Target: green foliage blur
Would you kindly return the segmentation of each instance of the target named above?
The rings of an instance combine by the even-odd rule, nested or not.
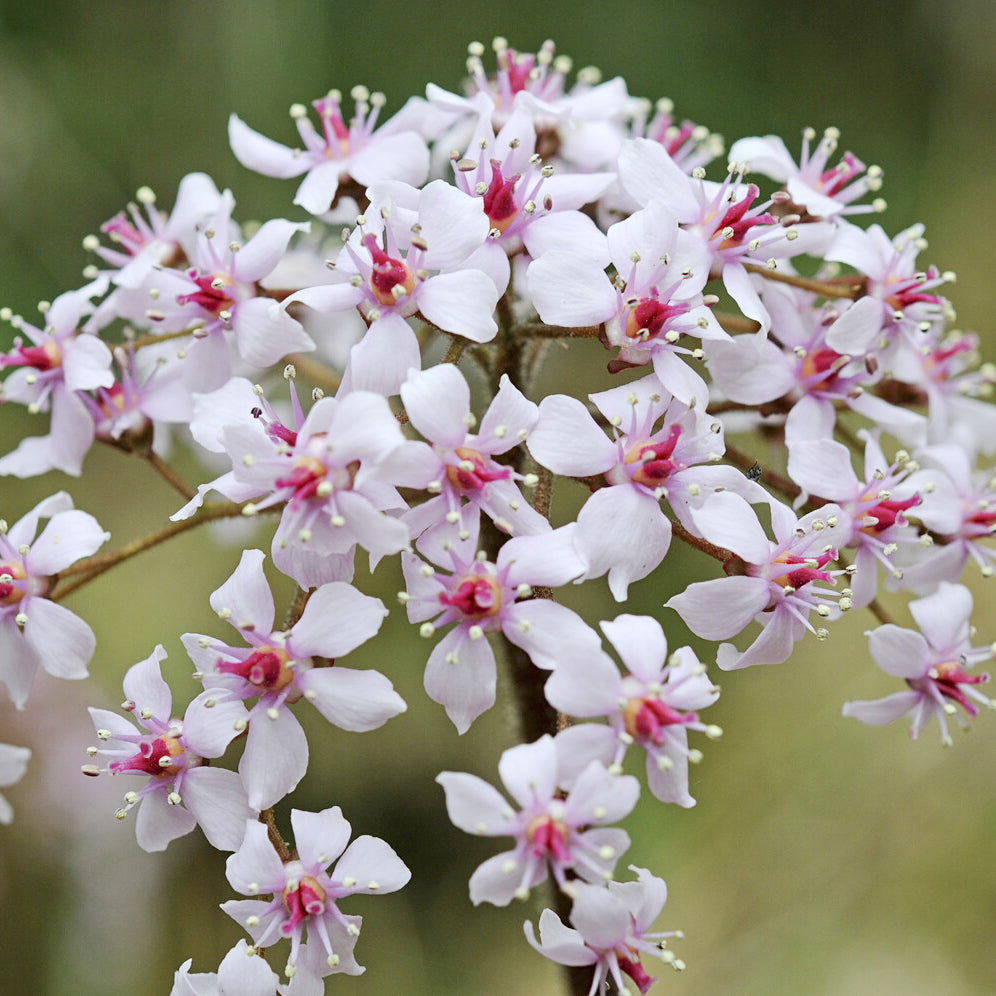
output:
[[[959,273],[952,293],[961,326],[982,332],[987,359],[995,358],[990,292],[996,205],[992,151],[996,144],[996,6],[988,0],[800,3],[789,0],[645,0],[581,6],[575,2],[432,3],[187,0],[0,0],[0,303],[33,320],[35,303],[82,284],[83,239],[148,184],[168,208],[183,174],[202,169],[236,193],[238,219],[303,216],[290,202],[295,185],[250,174],[227,152],[226,122],[232,111],[265,135],[294,144],[288,106],[361,83],[387,94],[389,113],[431,81],[451,89],[460,85],[467,42],[505,35],[516,49],[533,50],[549,36],[575,63],[625,77],[632,95],[673,98],[678,112],[727,137],[776,133],[795,151],[803,126],[838,126],[843,147],[884,168],[887,232],[926,222],[930,248],[920,259]],[[840,718],[841,701],[885,695],[895,687],[867,658],[862,632],[875,621],[855,614],[836,624],[826,645],[808,639],[786,665],[721,676],[724,695],[707,717],[726,731],[691,775],[698,806],[687,812],[643,798],[632,822],[630,861],[664,876],[671,892],[659,929],[683,928],[688,938],[674,947],[689,966],[680,977],[663,968],[659,991],[692,994],[982,994],[994,991],[996,879],[990,867],[996,831],[996,721],[986,714],[947,752],[931,728],[912,745],[902,724],[874,730]],[[227,636],[206,598],[235,568],[239,544],[199,533],[146,554],[96,581],[68,602],[97,631],[98,649],[88,682],[59,685],[40,675],[23,715],[0,697],[0,740],[34,748],[26,780],[6,793],[16,808],[15,824],[0,828],[0,991],[45,996],[119,996],[168,992],[173,971],[190,956],[194,971],[212,971],[242,932],[214,907],[232,897],[220,855],[191,834],[157,856],[138,850],[131,822],[112,819],[123,786],[78,774],[94,734],[84,707],[117,708],[123,671],[164,642],[178,709],[195,690],[178,637],[185,630]],[[474,867],[502,844],[467,838],[448,823],[434,775],[441,769],[473,771],[493,781],[498,753],[517,739],[506,699],[461,738],[420,688],[427,651],[394,602],[399,572],[372,587],[361,566],[357,581],[393,607],[384,631],[347,663],[383,669],[409,703],[409,711],[374,734],[354,735],[310,723],[312,767],[294,803],[304,809],[341,805],[355,832],[386,837],[413,870],[413,883],[400,894],[343,904],[366,918],[356,954],[367,975],[329,980],[333,993],[533,994],[559,991],[559,973],[524,944],[521,921],[538,916],[539,903],[472,910],[465,885]],[[0,480],[0,514],[12,522],[44,496],[64,487],[122,544],[176,510],[175,496],[145,467],[99,449],[88,458],[84,479]],[[661,617],[674,648],[688,638],[662,601],[710,566],[691,556],[681,566],[636,586],[625,609]],[[600,580],[568,595],[592,621],[620,613]],[[996,639],[993,589],[974,583],[979,642]],[[0,411],[2,453],[35,427],[22,411]],[[902,600],[890,600],[897,622],[910,625]],[[190,461],[182,466],[193,480],[206,475]]]

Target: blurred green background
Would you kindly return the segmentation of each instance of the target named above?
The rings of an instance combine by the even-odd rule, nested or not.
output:
[[[147,183],[169,207],[182,174],[203,169],[237,194],[239,218],[300,217],[289,203],[295,185],[250,175],[227,153],[226,122],[231,111],[276,140],[293,142],[288,105],[360,83],[385,91],[392,111],[430,80],[452,89],[460,82],[467,42],[502,34],[524,51],[551,37],[576,63],[626,77],[631,94],[673,98],[677,111],[726,136],[778,133],[794,152],[803,126],[839,126],[843,146],[884,168],[889,233],[923,220],[931,247],[920,259],[957,272],[959,324],[982,332],[987,358],[994,359],[990,302],[996,133],[996,5],[989,1],[804,4],[686,0],[579,5],[565,2],[488,4],[281,2],[0,0],[0,303],[33,317],[35,303],[81,284],[82,240]],[[692,775],[698,807],[686,812],[643,799],[632,822],[631,862],[650,867],[669,881],[670,899],[658,925],[685,929],[683,976],[667,973],[658,991],[692,994],[982,994],[994,991],[996,907],[991,847],[996,836],[996,723],[986,714],[946,752],[932,727],[913,745],[902,723],[876,731],[839,718],[840,702],[895,690],[866,657],[861,631],[874,623],[855,614],[835,626],[828,644],[807,640],[787,665],[722,676],[723,697],[707,716],[726,730]],[[7,793],[18,812],[13,826],[0,829],[0,991],[48,996],[108,996],[168,992],[172,972],[189,956],[195,971],[212,971],[241,931],[213,906],[232,897],[220,858],[192,834],[152,857],[136,848],[133,826],[111,817],[124,786],[78,775],[93,734],[84,706],[116,707],[123,670],[164,642],[178,701],[195,691],[178,637],[184,630],[226,636],[206,600],[237,564],[237,547],[198,533],[123,566],[69,600],[93,624],[99,643],[90,681],[60,685],[40,675],[23,715],[0,699],[0,741],[30,745],[36,751],[24,782]],[[385,836],[413,869],[413,883],[398,895],[343,904],[367,918],[356,953],[367,975],[330,980],[329,992],[469,994],[558,992],[558,973],[523,943],[522,923],[538,906],[471,910],[467,876],[495,847],[451,828],[433,777],[441,769],[474,771],[494,781],[497,753],[516,740],[508,704],[502,702],[461,738],[420,689],[426,653],[395,606],[383,632],[344,663],[382,668],[409,702],[409,712],[375,733],[358,736],[309,724],[313,766],[294,803],[312,810],[339,803],[357,832]],[[175,510],[176,499],[152,473],[115,453],[95,451],[82,479],[0,480],[0,514],[12,522],[42,497],[64,487],[122,543]],[[706,565],[692,559],[636,587],[627,609],[662,616],[674,647],[687,637],[661,603]],[[569,595],[591,620],[617,614],[601,581]],[[996,639],[992,587],[974,583],[979,641]],[[23,412],[3,410],[3,452],[29,429]],[[387,600],[402,584],[396,574],[377,588]],[[910,622],[900,602],[889,602],[901,624]]]

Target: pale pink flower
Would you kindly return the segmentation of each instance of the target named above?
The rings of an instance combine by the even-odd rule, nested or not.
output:
[[[0,743],[0,787],[6,788],[14,785],[21,780],[25,773],[32,753],[29,748]],[[0,824],[9,825],[13,819],[13,809],[4,796],[0,793]]]
[[[278,990],[279,978],[262,956],[256,956],[243,938],[224,956],[217,973],[190,973],[192,958],[183,963],[175,974],[170,996],[269,996],[273,996]]]

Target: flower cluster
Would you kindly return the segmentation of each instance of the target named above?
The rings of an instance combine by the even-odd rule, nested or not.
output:
[[[390,609],[363,589],[385,561],[400,563],[403,611],[429,643],[424,688],[462,736],[501,696],[514,692],[523,728],[496,763],[509,798],[474,773],[439,773],[449,819],[466,833],[513,840],[470,875],[470,902],[506,906],[547,883],[557,906],[523,927],[530,946],[558,964],[591,969],[589,993],[653,985],[641,955],[684,968],[654,924],[666,901],[665,881],[642,866],[617,879],[641,785],[662,805],[694,806],[688,771],[722,730],[700,716],[721,694],[708,672],[784,663],[806,639],[827,639],[841,613],[868,607],[880,624],[868,634],[871,659],[907,687],[879,701],[847,703],[844,714],[875,725],[911,714],[913,737],[934,717],[947,744],[949,716],[964,724],[992,702],[975,688],[989,676],[966,671],[996,651],[973,645],[966,568],[993,573],[996,494],[992,368],[978,363],[976,337],[951,330],[950,275],[917,260],[925,245],[920,225],[891,236],[864,216],[883,211],[881,170],[838,148],[837,131],[805,131],[798,162],[778,138],[743,138],[731,147],[725,171],[711,166],[722,145],[705,130],[631,97],[623,80],[571,74],[551,45],[526,55],[497,40],[493,72],[473,45],[465,94],[430,87],[382,122],[383,96],[355,86],[352,115],[338,90],[291,111],[302,148],[293,149],[230,117],[229,144],[242,165],[273,178],[301,178],[291,201],[309,218],[239,225],[233,194],[197,172],[182,180],[171,214],[146,190],[84,243],[93,256],[85,284],[42,307],[42,326],[3,310],[15,330],[0,398],[49,416],[48,429],[0,458],[0,474],[27,477],[53,470],[79,476],[95,442],[142,459],[182,496],[169,525],[98,555],[107,533],[61,491],[0,532],[0,677],[17,709],[25,706],[35,670],[81,679],[96,647],[92,630],[60,601],[112,565],[206,522],[238,518],[266,536],[273,588],[262,549],[226,550],[231,576],[206,599],[228,630],[179,635],[197,685],[180,708],[162,672],[163,642],[125,675],[123,712],[91,708],[97,739],[84,773],[134,776],[116,816],[135,810],[138,844],[154,852],[196,828],[227,857],[227,880],[244,897],[221,907],[249,933],[210,976],[178,970],[173,992],[323,993],[326,975],[363,972],[354,954],[362,918],[339,909],[352,895],[396,892],[413,874],[385,840],[352,832],[339,806],[291,812],[292,841],[284,840],[273,812],[325,758],[301,725],[308,705],[345,735],[377,729],[408,709],[386,673],[341,662],[377,634]],[[623,613],[598,625],[568,606],[572,586],[602,579],[617,603],[665,572],[678,588],[654,616]],[[539,380],[551,344],[588,338],[603,344],[616,386],[598,391],[592,371]],[[897,627],[877,602],[881,586],[919,596],[909,606],[920,632]],[[676,578],[670,553],[679,543],[712,558],[705,577]],[[707,664],[687,645],[670,652],[666,628],[677,617],[711,647]],[[764,469],[730,440],[753,430],[779,442]],[[202,458],[199,480],[188,484],[169,459],[186,444]],[[28,752],[4,746],[0,785],[20,778]],[[282,982],[259,954],[286,939]],[[277,624],[279,585],[296,589]],[[577,500],[553,503],[554,483]]]

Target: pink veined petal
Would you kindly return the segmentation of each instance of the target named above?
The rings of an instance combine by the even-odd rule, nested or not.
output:
[[[80,333],[68,343],[64,354],[63,373],[65,386],[69,391],[90,390],[99,387],[110,387],[115,380],[111,368],[112,357],[109,347],[94,334]]]
[[[516,821],[507,800],[497,789],[477,776],[468,773],[442,772],[435,779],[444,788],[448,817],[454,825],[465,832],[482,836],[503,836],[515,834]]]
[[[668,645],[663,629],[658,621],[652,617],[624,614],[611,621],[604,621],[599,624],[628,670],[645,681],[659,681],[667,656]]]
[[[302,862],[308,868],[320,868],[325,869],[343,853],[351,835],[351,825],[344,817],[340,807],[334,806],[318,812],[311,812],[294,809],[291,815],[295,844]]]
[[[404,131],[396,134],[381,137],[379,132],[377,140],[349,156],[349,174],[358,182],[366,186],[386,179],[397,180],[417,187],[424,184],[429,172],[430,162],[429,150],[424,139],[414,131]]]
[[[171,719],[172,703],[172,693],[161,672],[161,663],[168,657],[163,645],[157,645],[151,655],[144,660],[130,667],[123,680],[123,690],[127,699],[135,703],[135,716],[140,718],[145,711],[158,720],[165,721]]]
[[[357,884],[349,888],[351,893],[368,894],[391,893],[404,887],[411,880],[411,872],[390,845],[381,839],[363,834],[351,842],[338,861],[334,870],[334,880],[339,883],[352,878]]]
[[[229,142],[236,159],[246,168],[264,175],[277,178],[291,178],[307,171],[311,164],[307,157],[295,154],[294,150],[262,135],[248,126],[237,115],[231,114],[228,129]]]
[[[691,808],[696,804],[688,789],[687,730],[679,725],[669,730],[661,747],[653,750],[648,748],[645,767],[648,787],[653,795],[660,801],[679,805],[683,808]],[[667,759],[671,764],[662,767],[661,760]]]
[[[73,509],[73,501],[68,492],[61,491],[44,499],[12,525],[7,532],[7,537],[10,543],[15,549],[23,545],[32,546],[41,518],[53,518],[57,513]]]
[[[687,512],[702,536],[711,543],[729,550],[749,563],[766,564],[771,555],[771,544],[752,507],[745,499],[729,490],[710,494],[702,505],[690,507]]]
[[[438,274],[419,286],[416,293],[416,300],[420,311],[425,318],[445,331],[458,334],[475,342],[484,343],[494,338],[497,328],[493,314],[499,295],[498,290],[491,278],[479,270],[458,270]]]
[[[589,217],[580,211],[562,209],[536,219],[527,225],[523,233],[523,241],[530,256],[534,259],[539,259],[549,252],[561,250],[563,246],[571,246],[571,253],[578,258],[603,269],[610,262],[606,237]]]
[[[574,398],[564,395],[552,395],[543,399],[539,406],[539,420],[529,435],[527,443],[530,452],[538,462],[555,473],[573,477],[584,477],[603,473],[615,465],[617,461],[616,446],[595,423],[584,404]]]
[[[710,341],[706,346],[706,362],[710,372],[724,394],[731,400],[750,405],[761,404],[779,398],[795,386],[795,374],[776,345],[766,339],[758,343],[755,335],[738,335],[730,341]]]
[[[212,687],[197,696],[188,706],[184,714],[183,729],[184,740],[200,757],[211,758],[221,757],[233,739],[241,732],[248,717],[246,708],[240,699],[227,699]],[[219,655],[216,649],[205,654],[211,660],[207,667],[201,669],[211,675]],[[233,676],[233,681],[242,681]]]
[[[470,411],[470,391],[465,379],[455,364],[441,364],[424,371],[413,370],[401,387],[401,397],[411,423],[420,434],[432,442],[451,447],[461,446],[465,441],[468,429],[467,417]]]
[[[14,621],[14,612],[0,617],[0,682],[6,687],[11,699],[18,710],[23,709],[28,697],[38,662],[37,655],[24,639],[23,634]]]
[[[257,549],[243,551],[238,567],[233,573],[210,597],[210,605],[216,613],[225,612],[225,617],[238,629],[252,630],[258,633],[269,634],[273,629],[275,610],[272,594],[263,571],[264,553]]]
[[[40,598],[31,598],[29,606],[24,610],[27,620],[23,628],[24,638],[44,669],[55,677],[66,679],[78,680],[87,677],[87,667],[96,647],[96,640],[92,630],[86,623],[62,605]]]
[[[553,737],[546,735],[531,743],[517,745],[503,752],[498,765],[499,776],[508,791],[523,810],[528,810],[538,803],[544,806],[552,798],[557,787],[557,752]]]
[[[523,882],[524,869],[519,851],[509,850],[496,855],[479,865],[472,875],[469,882],[470,899],[475,906],[485,901],[496,906],[507,906],[515,896],[521,884],[528,890],[545,881],[548,875],[546,862],[539,864]]]
[[[563,659],[574,656],[584,656],[594,653],[600,646],[598,635],[572,610],[549,599],[535,598],[514,605],[503,614],[502,629],[507,638],[526,652],[536,666],[545,669],[555,669]]]
[[[691,222],[696,220],[700,208],[689,179],[659,143],[645,139],[636,139],[623,142],[618,161],[620,181],[625,190],[641,205],[645,205],[656,199],[662,199],[680,222]]]
[[[195,816],[184,807],[168,804],[165,790],[155,790],[144,795],[139,806],[136,821],[136,838],[140,847],[147,852],[157,852],[165,850],[171,841],[190,832],[197,825]]]
[[[257,297],[239,303],[236,307],[233,319],[238,350],[243,359],[252,366],[265,367],[272,365],[289,353],[315,350],[315,343],[299,323],[280,307],[278,303],[267,297]]]
[[[669,549],[671,538],[671,524],[655,499],[628,484],[599,489],[586,502],[578,516],[575,542],[581,555],[589,563],[585,578],[594,578],[608,571],[609,587],[616,601],[625,601],[630,584],[647,576],[660,564]]]
[[[190,771],[184,776],[182,797],[184,805],[195,817],[209,843],[220,850],[235,851],[241,846],[245,835],[246,821],[255,819],[257,812],[248,805],[244,787],[238,773],[221,768],[200,766]]]
[[[345,282],[326,284],[303,289],[285,299],[282,303],[282,307],[286,308],[293,304],[302,304],[320,313],[325,314],[349,310],[356,307],[364,300],[366,293],[363,286]]]
[[[618,743],[617,733],[612,727],[599,723],[577,723],[558,733],[555,739],[558,755],[558,779],[562,788],[570,790],[578,776],[593,761],[598,761],[606,767],[613,763]],[[614,700],[605,712],[615,711],[618,703]],[[559,668],[553,672],[551,679],[560,673]]]
[[[337,160],[329,160],[313,167],[304,178],[298,187],[293,200],[294,204],[302,207],[313,215],[321,215],[330,209],[337,193],[344,171],[344,162]]]
[[[842,716],[849,718],[854,718],[865,724],[875,726],[884,725],[899,719],[915,708],[920,700],[920,694],[912,690],[904,690],[877,700],[861,700],[844,703],[842,707]]]
[[[538,406],[527,399],[511,381],[505,373],[500,380],[499,390],[492,401],[479,426],[478,441],[479,445],[486,445],[488,454],[504,453],[525,438],[519,434],[532,429],[538,418]],[[501,435],[498,430],[504,430]]]
[[[544,322],[571,328],[595,325],[605,321],[615,315],[618,308],[618,296],[604,271],[604,266],[564,250],[551,250],[531,263],[527,272],[527,286],[534,306]]]
[[[731,147],[729,153],[729,162],[744,162],[749,165],[751,173],[759,173],[769,178],[783,183],[790,177],[797,173],[798,169],[793,158],[780,137],[772,135],[761,137],[748,137],[737,140]]]
[[[717,665],[723,670],[735,670],[750,666],[782,663],[790,656],[796,642],[800,639],[804,632],[803,624],[789,612],[782,609],[776,608],[757,637],[744,652],[740,652],[731,644],[722,643],[717,654]]]
[[[233,889],[244,895],[268,892],[275,889],[279,891],[286,885],[283,863],[269,839],[266,826],[252,819],[246,823],[243,841],[238,850],[226,860],[226,877]]]
[[[852,356],[866,354],[874,348],[882,332],[882,302],[874,297],[869,296],[860,299],[852,304],[827,330],[825,340],[828,347],[838,353]]]
[[[56,514],[51,518],[25,557],[25,564],[31,574],[42,576],[54,575],[79,559],[91,555],[109,538],[110,534],[104,531],[93,516],[80,510],[70,509]]]
[[[591,652],[580,657],[565,655],[559,659],[544,688],[545,697],[558,711],[576,717],[590,717],[607,715],[615,711],[617,698],[620,692],[621,678],[617,668],[603,651],[592,646]],[[611,757],[605,763],[611,763]]]
[[[471,640],[465,626],[457,626],[442,638],[431,653],[424,673],[424,687],[430,698],[443,706],[460,735],[466,732],[475,719],[494,704],[497,677],[494,655],[486,636]]]
[[[790,477],[807,491],[833,501],[845,501],[855,496],[860,486],[851,463],[850,451],[843,445],[829,438],[800,441],[789,448],[788,470]]]
[[[564,925],[552,910],[545,909],[539,918],[542,943],[538,943],[535,938],[533,924],[529,921],[524,922],[524,931],[528,942],[538,952],[558,964],[569,966],[583,966],[594,965],[598,960],[598,955],[585,945],[580,933]]]
[[[586,942],[596,949],[610,949],[624,943],[631,928],[631,915],[624,903],[606,887],[578,885],[578,894],[574,902],[571,914],[571,920]]]
[[[461,265],[487,239],[489,223],[480,198],[472,197],[443,180],[434,180],[421,190],[418,203],[421,234],[428,246],[424,259],[426,268],[446,271]]]
[[[365,498],[352,492],[343,492],[337,499],[342,516],[346,522],[341,528],[348,529],[359,545],[370,553],[372,558],[395,554],[409,547],[410,539],[408,527],[398,519],[391,518],[375,509]]]
[[[564,817],[574,826],[589,825],[600,826],[617,822],[629,814],[636,804],[640,790],[639,781],[634,776],[610,774],[598,761],[590,763],[577,778],[567,798]]]
[[[558,587],[580,576],[586,569],[585,559],[578,552],[575,540],[575,525],[569,524],[538,535],[515,537],[504,544],[497,557],[497,565],[500,569],[508,566],[508,583],[514,586],[521,583]]]
[[[248,943],[243,938],[227,953],[219,966],[217,976],[218,996],[226,996],[230,993],[237,993],[241,996],[272,996],[279,984],[279,978],[263,958],[252,956],[248,950]],[[202,996],[201,992],[191,989],[189,994],[181,990],[174,996]],[[214,996],[210,992],[203,996]]]
[[[299,621],[293,627],[288,641],[296,657],[319,656],[333,658],[344,656],[375,635],[388,613],[380,599],[364,595],[348,584],[334,582],[323,586],[312,594]]]
[[[957,653],[967,645],[969,638],[969,621],[973,608],[973,595],[964,585],[942,582],[936,592],[926,597],[912,601],[909,605],[910,612],[927,641],[938,651]]]
[[[411,370],[421,368],[421,357],[417,337],[407,322],[397,314],[389,313],[373,322],[363,337],[351,348],[349,362],[340,390],[371,392],[386,397],[396,394]]]
[[[900,678],[918,678],[924,675],[932,663],[932,655],[927,641],[921,633],[908,629],[890,623],[880,626],[868,634],[869,642],[869,650],[876,664],[887,673]]]
[[[246,746],[238,769],[248,793],[249,805],[259,812],[273,805],[294,789],[306,771],[308,760],[308,743],[299,722],[286,706],[275,709],[276,718],[271,718],[266,708],[259,703],[252,711]]]
[[[391,681],[378,671],[366,670],[362,671],[335,666],[331,668],[315,668],[298,676],[297,684],[307,698],[327,720],[342,729],[362,732],[377,728],[390,719],[406,710],[406,703],[394,690]]]
[[[758,577],[735,576],[693,583],[682,592],[670,598],[664,606],[674,609],[695,634],[711,640],[723,640],[731,638],[743,630],[756,614],[766,607],[770,598],[768,582]]]
[[[763,337],[767,335],[771,324],[771,319],[761,300],[750,274],[738,263],[731,263],[723,265],[722,277],[725,288],[737,304],[744,316],[758,322],[761,327],[756,335]]]
[[[289,242],[295,233],[310,231],[310,223],[296,223],[280,218],[269,220],[262,225],[253,237],[234,254],[233,273],[239,280],[249,283],[259,281],[273,270],[285,255]]]

